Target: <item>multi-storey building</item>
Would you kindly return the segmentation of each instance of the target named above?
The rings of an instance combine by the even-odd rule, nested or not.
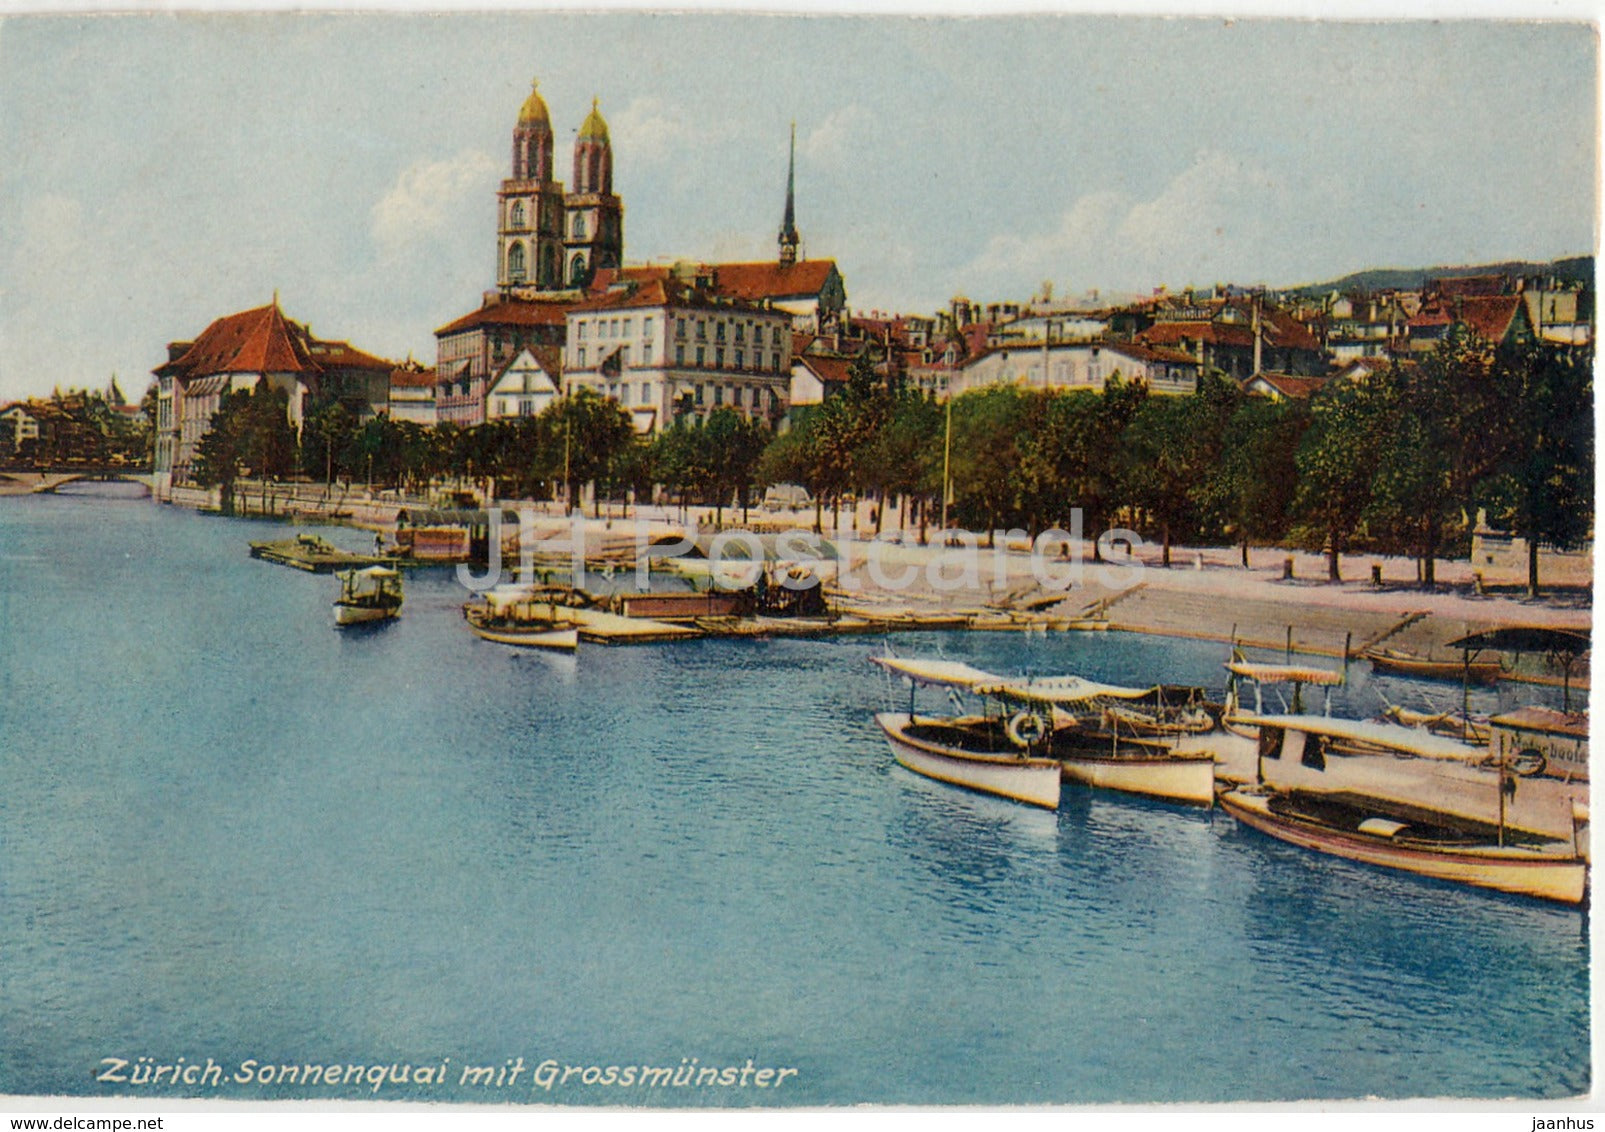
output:
[[[788,409],[791,374],[791,318],[782,310],[730,298],[670,274],[622,284],[570,311],[563,369],[568,389],[589,388],[616,399],[629,411],[640,433],[657,432],[681,415],[703,416],[722,405],[774,425]]]
[[[153,371],[158,383],[155,494],[163,498],[174,484],[191,481],[196,450],[226,392],[255,388],[262,381],[286,393],[288,420],[297,431],[317,403],[340,402],[360,420],[388,411],[391,377],[396,364],[357,349],[344,342],[315,339],[306,326],[285,318],[276,298],[272,304],[215,319],[193,342],[174,342],[168,346],[168,360]]]

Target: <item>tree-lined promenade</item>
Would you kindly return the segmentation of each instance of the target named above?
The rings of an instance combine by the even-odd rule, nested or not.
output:
[[[1458,330],[1431,352],[1355,381],[1331,381],[1308,402],[1263,400],[1219,375],[1204,375],[1195,395],[1161,397],[1113,376],[1102,390],[1044,390],[1001,385],[964,393],[946,405],[882,379],[868,361],[855,363],[844,391],[795,412],[779,434],[725,406],[700,416],[687,409],[657,436],[641,438],[618,403],[584,390],[557,401],[539,415],[465,429],[354,417],[340,404],[314,405],[298,440],[287,421],[283,396],[264,386],[228,395],[198,451],[197,480],[220,488],[226,509],[240,475],[358,480],[422,495],[451,480],[490,481],[492,495],[523,499],[577,499],[589,483],[597,500],[663,498],[677,503],[746,508],[758,487],[801,483],[815,499],[815,527],[825,509],[871,499],[877,533],[895,507],[898,527],[926,533],[943,522],[978,530],[1066,528],[1077,510],[1088,532],[1123,525],[1160,544],[1168,566],[1172,541],[1241,546],[1277,546],[1325,550],[1330,578],[1339,579],[1342,555],[1356,550],[1414,557],[1422,585],[1433,586],[1435,557],[1465,557],[1478,510],[1529,544],[1528,586],[1538,592],[1538,545],[1572,549],[1588,539],[1593,520],[1592,349],[1532,344],[1495,349]]]

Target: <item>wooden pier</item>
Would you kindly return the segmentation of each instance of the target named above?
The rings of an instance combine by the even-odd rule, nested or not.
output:
[[[302,534],[293,539],[250,543],[251,557],[313,573],[328,573],[340,570],[363,568],[376,565],[395,566],[402,562],[393,556],[376,556],[351,553],[334,546],[318,536]]]

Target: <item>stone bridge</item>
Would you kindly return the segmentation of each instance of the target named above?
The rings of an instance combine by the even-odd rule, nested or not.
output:
[[[0,471],[0,495],[11,495],[53,492],[66,485],[83,482],[119,482],[139,484],[148,494],[152,491],[154,477],[152,473],[120,468],[86,468],[57,471]]]

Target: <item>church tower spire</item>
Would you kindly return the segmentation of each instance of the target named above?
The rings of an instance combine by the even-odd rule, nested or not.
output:
[[[791,127],[786,196],[783,220],[779,233],[779,263],[784,266],[795,265],[800,238],[795,222],[794,183],[795,155],[795,121]]]
[[[622,202],[613,192],[612,153],[608,127],[599,110],[599,101],[594,98],[591,111],[580,127],[575,143],[572,190],[565,198],[564,269],[567,286],[582,289],[590,284],[597,271],[622,267]]]
[[[548,108],[534,81],[514,126],[511,176],[503,180],[498,195],[498,286],[504,295],[517,290],[550,290],[562,286],[562,232],[563,184],[553,179],[553,136]]]

